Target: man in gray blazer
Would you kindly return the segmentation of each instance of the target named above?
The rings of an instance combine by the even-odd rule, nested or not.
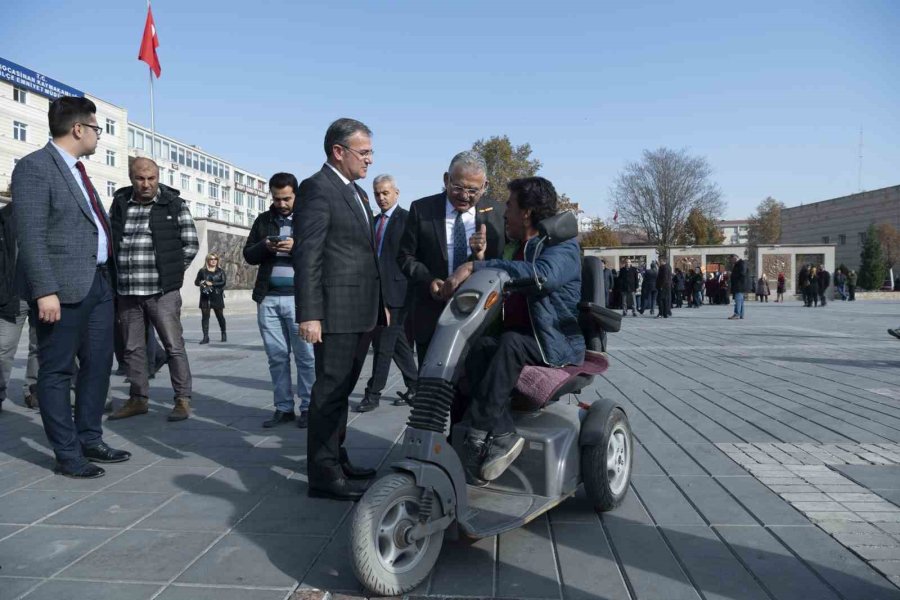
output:
[[[51,103],[48,115],[52,142],[18,161],[12,176],[13,203],[19,246],[17,277],[20,297],[28,300],[37,323],[39,370],[37,386],[44,428],[57,460],[55,472],[74,478],[93,478],[102,476],[105,470],[93,464],[127,461],[131,453],[110,448],[102,439],[102,414],[108,391],[113,349],[113,296],[109,269],[114,268],[108,216],[79,158],[94,154],[101,133],[94,103],[85,98],[61,97]],[[76,356],[79,362],[74,419],[69,394]]]

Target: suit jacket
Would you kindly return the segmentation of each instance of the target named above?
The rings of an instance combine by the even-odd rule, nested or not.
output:
[[[667,265],[660,265],[657,274],[656,285],[658,289],[671,289],[672,285],[672,275],[671,268]]]
[[[414,201],[411,205],[397,256],[398,265],[413,287],[411,294],[413,302],[413,322],[417,335],[430,340],[437,318],[446,303],[433,300],[430,294],[430,284],[435,279],[446,279],[450,275],[448,266],[446,224],[446,193],[437,194]],[[487,244],[485,259],[501,258],[506,241],[505,230],[505,205],[490,198],[482,198],[476,206],[476,232],[482,223],[486,224]]]
[[[301,183],[293,222],[296,313],[297,323],[321,320],[323,333],[360,333],[369,331],[384,321],[379,261],[374,246],[373,222],[365,191],[354,183],[356,192],[366,205],[364,212],[350,189],[327,164],[322,169]]]
[[[96,273],[98,229],[84,194],[59,153],[48,143],[45,147],[26,156],[18,162],[12,176],[12,194],[19,250],[16,276],[19,293],[23,299],[32,300],[56,293],[61,303],[70,304],[80,302],[90,291]],[[109,222],[109,216],[101,205],[102,218]]]
[[[381,272],[384,303],[391,308],[401,308],[406,305],[408,286],[406,277],[400,269],[397,259],[400,243],[409,214],[407,210],[397,206],[394,210],[385,228],[383,235],[382,251],[379,260]],[[377,225],[378,219],[377,215],[374,220]]]

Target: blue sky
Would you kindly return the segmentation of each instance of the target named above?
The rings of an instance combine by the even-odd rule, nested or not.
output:
[[[864,131],[863,189],[900,185],[900,4],[897,0],[733,3],[729,2],[429,2],[425,1],[309,2],[206,0],[156,0],[152,3],[159,35],[162,77],[156,84],[157,130],[266,175],[283,169],[304,177],[321,166],[323,132],[334,117],[351,116],[363,120],[375,131],[376,162],[370,174],[390,172],[398,179],[402,205],[440,190],[441,176],[452,155],[478,139],[507,133],[514,143],[530,143],[544,175],[592,215],[610,218],[609,189],[616,174],[646,148],[684,148],[709,160],[727,203],[726,218],[744,218],[769,194],[791,206],[857,192],[859,127]],[[149,125],[147,67],[136,59],[147,7],[143,0],[45,1],[10,0],[0,5],[0,56],[129,109],[130,120]]]

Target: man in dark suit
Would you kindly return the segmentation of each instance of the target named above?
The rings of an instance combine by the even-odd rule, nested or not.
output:
[[[656,285],[658,292],[658,298],[657,298],[659,310],[656,318],[668,318],[671,314],[672,286],[672,273],[671,269],[667,263],[667,258],[663,256],[659,260],[659,265],[657,274]]]
[[[113,349],[113,296],[109,268],[114,266],[109,219],[80,159],[95,153],[102,129],[97,124],[95,104],[86,98],[61,97],[51,103],[48,116],[52,141],[19,161],[12,175],[13,203],[19,247],[17,274],[20,296],[29,300],[37,325],[39,368],[37,390],[45,432],[57,458],[56,472],[76,479],[101,477],[105,471],[91,462],[109,463],[127,461],[131,453],[111,448],[103,442],[101,418],[108,391]],[[70,388],[76,357],[79,363],[74,414],[70,404]]]
[[[386,383],[392,358],[400,370],[407,388],[407,393],[398,393],[399,398],[392,403],[397,406],[405,405],[414,401],[417,382],[417,370],[410,346],[405,334],[405,324],[407,297],[407,280],[399,268],[396,258],[400,241],[409,212],[398,206],[399,193],[392,175],[379,175],[373,182],[376,203],[381,211],[375,218],[375,246],[380,262],[384,301],[390,313],[390,325],[377,329],[373,338],[373,364],[372,375],[368,382],[363,400],[357,407],[357,412],[368,412],[378,407],[382,390]]]
[[[374,477],[375,470],[353,467],[342,444],[348,416],[348,398],[358,380],[375,326],[388,322],[382,300],[380,268],[374,242],[374,224],[365,191],[354,181],[365,177],[373,158],[371,131],[361,122],[351,119],[337,119],[327,130],[324,144],[327,160],[322,169],[301,183],[293,222],[295,245],[293,251],[295,273],[296,313],[300,336],[314,345],[316,380],[312,389],[309,417],[307,462],[310,496],[350,500],[360,499],[367,486],[361,480]]]
[[[633,267],[630,259],[625,259],[624,263],[621,267],[619,273],[619,289],[622,295],[621,301],[622,305],[623,317],[627,314],[628,309],[632,311],[632,316],[636,316],[635,307],[635,294],[637,290],[638,276],[637,268]]]
[[[443,177],[445,192],[413,201],[400,245],[397,261],[413,288],[413,306],[412,315],[418,361],[420,368],[424,360],[439,317],[446,303],[439,294],[444,282],[463,262],[474,259],[483,260],[501,257],[506,243],[504,219],[505,205],[492,199],[483,197],[486,189],[486,166],[483,159],[475,153],[467,151],[455,155]]]

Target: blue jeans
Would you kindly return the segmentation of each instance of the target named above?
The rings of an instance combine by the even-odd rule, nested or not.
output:
[[[291,386],[291,375],[290,356],[293,352],[297,374],[296,392],[300,399],[300,412],[308,410],[312,386],[315,380],[315,362],[312,344],[303,341],[299,336],[299,326],[295,321],[295,304],[293,296],[266,296],[258,305],[258,324],[267,356],[272,383],[275,408],[280,411],[294,413],[294,397]]]
[[[734,311],[734,315],[738,316],[743,319],[744,315],[744,293],[740,292],[735,292],[734,297],[735,307]]]

